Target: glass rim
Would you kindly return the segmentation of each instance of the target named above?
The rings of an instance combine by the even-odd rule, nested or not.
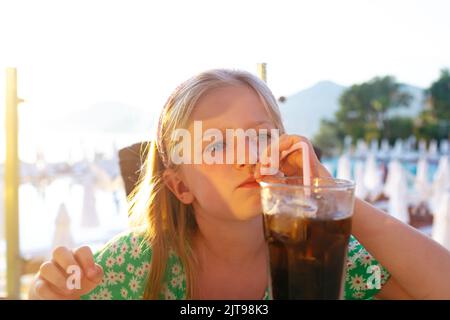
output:
[[[351,180],[323,177],[317,177],[313,178],[313,183],[308,186],[303,184],[303,177],[301,176],[277,177],[267,176],[281,182],[272,182],[264,181],[263,177],[259,183],[262,188],[278,188],[301,189],[310,189],[317,188],[329,190],[342,190],[351,188],[355,189],[355,182]],[[329,185],[314,185],[314,181],[318,181],[328,181],[334,183]],[[299,180],[302,184],[289,184],[283,183],[280,181],[292,181],[295,180]]]

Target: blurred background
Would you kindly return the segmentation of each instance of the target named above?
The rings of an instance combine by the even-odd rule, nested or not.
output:
[[[322,153],[322,161],[335,176],[356,181],[358,195],[436,239],[450,249],[450,178],[449,155],[450,121],[450,19],[450,3],[444,0],[384,1],[343,0],[339,1],[163,1],[48,1],[0,0],[0,297],[25,298],[31,276],[56,245],[76,246],[88,244],[95,250],[117,233],[127,228],[126,187],[129,167],[138,168],[138,147],[131,153],[127,147],[150,139],[160,109],[172,90],[185,79],[206,69],[223,67],[248,70],[265,79],[277,98],[288,132],[307,136]]]

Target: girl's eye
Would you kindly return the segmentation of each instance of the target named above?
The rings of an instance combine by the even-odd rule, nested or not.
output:
[[[211,151],[215,152],[223,150],[225,146],[225,143],[221,141],[208,146],[206,150],[206,151],[211,152]]]
[[[270,134],[261,134],[263,135],[259,135],[259,139],[260,143],[262,141],[270,141],[271,137]]]

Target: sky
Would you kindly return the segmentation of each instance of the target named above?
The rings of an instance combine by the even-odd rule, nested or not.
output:
[[[0,88],[4,88],[4,68],[17,66],[19,77],[19,95],[27,101],[20,107],[30,114],[50,115],[54,113],[86,108],[96,103],[108,101],[118,102],[146,110],[159,110],[171,91],[183,80],[206,69],[222,67],[244,69],[256,73],[256,63],[267,62],[268,84],[276,96],[289,95],[323,80],[329,80],[345,85],[366,81],[375,76],[389,74],[404,82],[425,88],[438,77],[441,69],[450,66],[450,0],[392,1],[343,0],[285,1],[213,1],[168,1],[107,0],[48,1],[0,0]],[[0,120],[3,125],[4,89],[0,89]],[[29,130],[39,130],[39,123],[35,123]]]

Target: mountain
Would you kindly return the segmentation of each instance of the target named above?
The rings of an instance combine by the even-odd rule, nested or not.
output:
[[[339,98],[346,88],[346,87],[330,81],[321,81],[311,87],[300,91],[286,98],[284,102],[280,102],[279,105],[287,133],[299,134],[311,138],[319,131],[320,123],[321,119],[333,119],[335,113],[339,107]],[[402,108],[392,111],[389,115],[397,115],[415,117],[423,109],[423,89],[405,83],[401,88],[413,96],[410,107],[406,108]]]
[[[280,108],[286,131],[289,133],[303,135],[310,138],[318,131],[321,118],[333,119],[334,114],[338,109],[338,101],[339,97],[346,88],[331,81],[321,81],[311,87],[287,97],[284,103],[280,103]]]

